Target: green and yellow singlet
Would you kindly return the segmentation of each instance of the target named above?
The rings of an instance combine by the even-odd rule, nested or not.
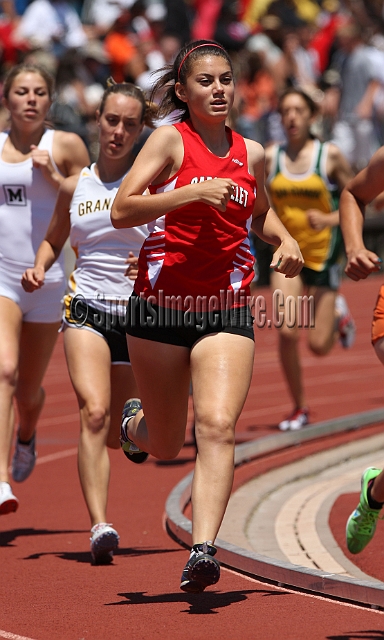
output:
[[[328,148],[328,143],[322,143],[318,140],[314,140],[314,145],[312,161],[308,171],[304,174],[292,174],[286,168],[284,147],[277,147],[271,172],[268,178],[268,186],[272,205],[278,216],[288,231],[297,241],[303,256],[306,267],[316,271],[322,271],[337,261],[341,243],[341,235],[339,227],[327,227],[321,230],[317,230],[311,227],[307,219],[306,211],[310,209],[316,209],[324,213],[330,213],[338,208],[337,199],[338,187],[329,181],[326,174],[326,160]]]

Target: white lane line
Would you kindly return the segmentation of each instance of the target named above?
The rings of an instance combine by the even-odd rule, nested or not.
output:
[[[5,631],[0,629],[0,637],[9,640],[35,640],[28,637],[22,636],[9,632]]]
[[[79,412],[76,413],[57,417],[43,418],[39,420],[39,428],[49,426],[63,424],[76,421],[77,424],[79,424]]]
[[[43,464],[49,462],[50,462],[64,458],[74,455],[76,455],[78,450],[76,446],[75,448],[73,448],[57,452],[52,454],[48,454],[44,456],[40,457],[37,458],[36,463],[37,464]]]
[[[36,465],[40,465],[46,463],[62,459],[77,454],[78,448],[73,448],[46,455],[41,457],[38,457],[36,461]],[[11,474],[11,467],[9,467],[9,471]],[[1,638],[1,633],[0,636]]]
[[[261,585],[266,589],[275,589],[279,591],[283,590],[295,596],[301,596],[331,603],[331,604],[341,606],[353,608],[360,610],[366,610],[369,612],[384,615],[384,611],[375,608],[352,603],[353,602],[340,601],[324,596],[302,591],[297,591],[290,589],[286,586],[272,585],[268,583],[264,583],[256,578],[251,577],[226,567],[221,567],[222,571],[228,572],[247,581]]]

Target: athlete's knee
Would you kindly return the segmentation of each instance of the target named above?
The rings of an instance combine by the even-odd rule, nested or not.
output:
[[[18,368],[16,360],[12,358],[3,357],[0,366],[0,384],[15,388],[17,383],[18,375]]]
[[[98,433],[106,427],[107,419],[109,416],[109,412],[107,408],[101,404],[90,403],[85,406],[84,412],[84,418],[82,428],[94,434]]]
[[[318,335],[315,334],[310,337],[308,344],[309,349],[317,356],[324,356],[328,354],[333,344],[333,340],[332,336]]]
[[[289,328],[284,326],[279,329],[279,342],[282,347],[287,347],[291,345],[296,345],[299,340],[299,335],[298,331],[294,328]]]
[[[313,354],[320,357],[327,355],[329,352],[329,347],[326,345],[322,345],[310,344],[309,347]]]
[[[217,445],[232,446],[235,440],[235,426],[234,421],[230,415],[226,411],[218,409],[217,411],[212,412],[208,415],[196,418],[195,431],[197,442]]]

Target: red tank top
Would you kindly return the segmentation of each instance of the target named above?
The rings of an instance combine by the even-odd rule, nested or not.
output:
[[[139,273],[134,288],[136,293],[146,298],[151,297],[151,302],[162,307],[174,307],[176,298],[181,301],[184,309],[203,311],[206,304],[212,298],[209,309],[238,306],[247,302],[246,298],[249,294],[249,285],[253,278],[253,261],[248,236],[256,194],[256,180],[248,171],[247,151],[243,137],[227,128],[230,150],[225,159],[210,153],[189,120],[174,125],[183,137],[184,157],[180,169],[168,181],[148,187],[151,193],[159,193],[218,177],[231,178],[237,185],[236,192],[229,202],[224,213],[207,204],[195,202],[167,213],[160,218],[148,224],[149,234],[142,247],[139,259]]]

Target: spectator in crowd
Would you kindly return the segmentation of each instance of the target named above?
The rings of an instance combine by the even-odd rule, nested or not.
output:
[[[285,89],[286,85],[286,66],[284,63],[284,55],[282,49],[284,36],[283,33],[283,26],[280,19],[276,16],[267,14],[260,22],[260,29],[248,38],[245,44],[245,50],[251,52],[257,53],[263,57],[264,64],[274,78],[276,83],[277,90],[279,93]]]
[[[81,12],[81,19],[84,24],[89,25],[93,25],[99,37],[104,37],[115,22],[124,11],[129,10],[134,2],[134,0],[105,0],[84,0]]]
[[[270,123],[270,118],[276,113],[278,100],[276,81],[264,62],[264,56],[260,53],[254,52],[247,55],[242,61],[243,70],[237,83],[237,103],[235,107],[238,113],[235,125],[237,131],[245,137],[259,142],[264,145],[273,139]]]
[[[64,0],[34,0],[26,9],[20,20],[16,34],[20,40],[28,42],[32,48],[36,46],[52,50],[55,55],[60,57],[67,49],[85,46],[87,40],[87,36],[79,17],[71,3]]]
[[[122,82],[128,80],[135,82],[138,76],[147,70],[145,59],[139,51],[136,45],[136,39],[131,29],[131,13],[126,9],[116,20],[106,37],[104,43],[105,49],[110,59],[111,69],[112,75],[116,82]]]
[[[293,86],[303,89],[307,94],[312,95],[318,88],[318,81],[320,77],[319,64],[319,60],[316,52],[310,48],[310,44],[313,34],[313,27],[304,23],[294,29],[289,29],[286,33],[283,42],[284,64],[286,68],[285,72],[285,76]]]
[[[333,141],[341,150],[355,170],[359,170],[366,166],[373,154],[379,146],[373,123],[373,106],[374,96],[380,84],[379,71],[373,58],[371,48],[364,43],[362,28],[356,21],[348,20],[337,28],[338,49],[333,57],[332,66],[337,69],[340,77],[340,87],[330,89],[332,100],[327,100],[327,113],[333,117],[335,121],[332,137]]]

